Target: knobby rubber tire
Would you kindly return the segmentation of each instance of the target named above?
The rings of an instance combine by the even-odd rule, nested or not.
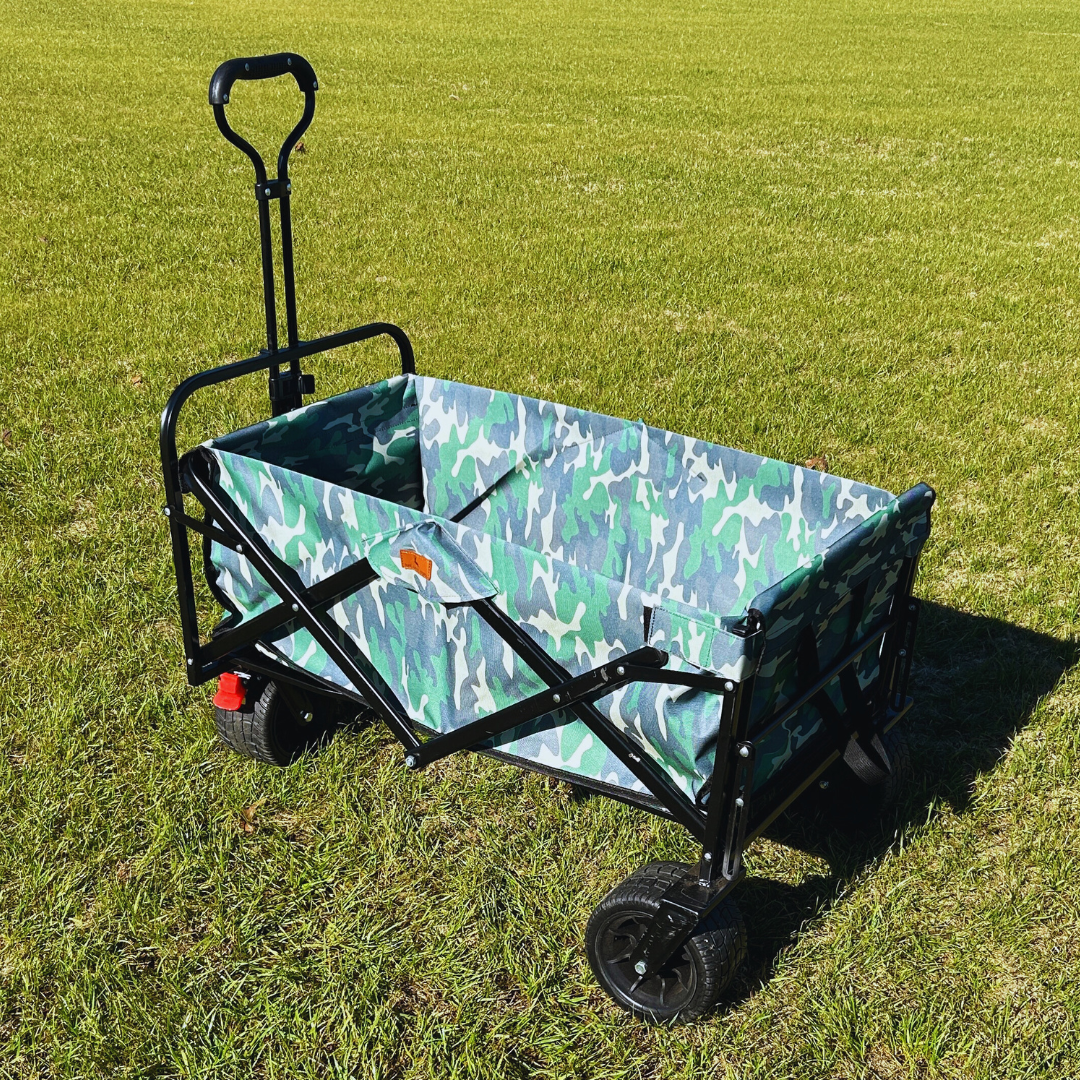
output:
[[[334,702],[311,699],[312,721],[305,723],[297,716],[274,681],[259,682],[253,679],[248,682],[246,700],[239,710],[226,710],[215,706],[215,724],[220,739],[234,751],[260,762],[281,767],[289,765],[306,751],[325,741],[339,722]]]
[[[598,982],[617,1004],[649,1023],[685,1023],[705,1015],[714,1007],[747,960],[747,934],[740,911],[731,897],[727,897],[695,929],[687,942],[659,975],[650,980],[642,980],[635,991],[627,963],[617,957],[628,952],[660,907],[660,900],[669,887],[686,875],[687,867],[673,863],[652,863],[637,870],[603,897],[590,919],[585,935],[589,964]],[[658,1002],[655,985],[660,982],[662,996],[667,986],[673,984],[672,998]]]

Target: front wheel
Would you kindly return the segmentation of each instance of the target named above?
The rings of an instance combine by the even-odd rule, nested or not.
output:
[[[585,935],[589,964],[599,983],[616,1003],[644,1020],[654,1023],[688,1022],[710,1012],[746,961],[746,930],[740,912],[731,897],[725,898],[696,928],[681,948],[657,974],[644,978],[635,972],[629,959],[660,909],[660,901],[667,889],[687,872],[687,867],[672,863],[656,863],[638,870],[608,893],[591,916]]]

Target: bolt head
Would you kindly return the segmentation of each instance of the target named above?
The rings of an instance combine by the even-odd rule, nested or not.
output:
[[[236,552],[239,553],[243,553],[243,545],[238,543],[235,548]]]
[[[620,665],[616,668],[616,672],[618,676],[625,676],[626,672],[626,668]]]
[[[287,66],[290,66],[291,68],[291,58],[287,58]]]
[[[818,785],[820,790],[828,790],[829,786],[829,780],[821,780]]]
[[[647,964],[643,961],[638,961],[634,966],[635,972],[639,975],[644,976],[647,970]]]
[[[915,612],[916,608],[914,604],[910,604],[908,608],[909,612]]]
[[[299,607],[297,603],[292,603],[291,608],[293,612],[297,612],[299,611]]]
[[[171,517],[171,507],[165,506],[162,511],[165,517]]]
[[[906,657],[907,653],[907,649],[900,649],[898,655],[902,658]]]
[[[710,852],[704,852],[703,858],[705,862],[711,862],[713,857]]]
[[[308,711],[302,714],[303,723],[310,724],[314,718],[312,712]]]
[[[229,100],[229,96],[230,95],[227,94],[223,95],[223,102],[228,104]]]
[[[268,187],[264,189],[265,196],[269,196],[271,193],[271,189]]]
[[[249,71],[250,69],[250,65],[249,63],[245,63],[245,71]]]
[[[418,759],[414,755],[408,754],[405,758],[405,762],[408,768],[412,768],[416,767]]]
[[[733,692],[734,688],[733,682],[727,681],[724,686],[725,691],[729,693]]]
[[[740,757],[744,758],[748,758],[750,753],[748,746],[741,746],[738,752]]]
[[[189,666],[193,666],[194,664],[194,659],[189,657],[188,659],[187,657],[187,665]]]
[[[561,695],[557,693],[553,695],[553,700],[555,704],[559,704],[561,701]]]
[[[735,799],[734,805],[738,808],[742,808],[745,804],[744,799],[740,796]]]

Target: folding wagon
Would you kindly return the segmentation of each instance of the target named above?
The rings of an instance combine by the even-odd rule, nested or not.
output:
[[[195,686],[218,676],[217,728],[230,746],[260,760],[285,765],[359,704],[375,711],[402,745],[409,769],[469,748],[678,821],[702,844],[696,864],[653,863],[636,872],[602,899],[585,931],[589,961],[598,981],[619,1004],[650,1020],[691,1019],[716,1003],[746,957],[746,931],[731,895],[741,878],[743,849],[810,787],[848,814],[867,814],[896,785],[898,760],[894,726],[911,706],[906,693],[919,605],[911,592],[935,494],[922,483],[897,497],[875,487],[592,412],[416,374],[410,341],[400,327],[378,322],[307,342],[298,336],[292,253],[288,156],[312,118],[318,81],[302,56],[286,53],[226,62],[212,76],[209,97],[219,129],[254,163],[268,344],[257,356],[197,374],[178,385],[161,417],[161,453],[189,682]],[[303,116],[282,146],[273,180],[256,150],[232,130],[224,113],[234,81],[293,74],[305,99]],[[272,418],[177,455],[176,427],[181,407],[197,389],[267,370]],[[381,335],[391,336],[400,351],[401,375],[305,406],[315,381],[300,369],[302,358]],[[201,534],[205,580],[226,615],[203,642],[197,620],[189,529]],[[279,208],[287,345],[278,342],[270,207]],[[203,506],[201,518],[189,512],[185,496]]]

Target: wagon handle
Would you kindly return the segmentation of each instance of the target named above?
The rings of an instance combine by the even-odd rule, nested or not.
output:
[[[313,118],[318,84],[313,68],[307,60],[295,53],[285,52],[266,56],[231,59],[218,66],[210,81],[209,98],[218,128],[226,139],[250,158],[256,175],[255,192],[258,208],[268,354],[278,354],[278,336],[270,211],[270,200],[278,199],[280,205],[282,270],[289,350],[295,350],[299,344],[295,291],[290,201],[291,185],[288,176],[288,157]],[[224,110],[236,80],[263,80],[288,74],[294,77],[305,98],[303,115],[283,142],[277,158],[277,178],[268,179],[265,164],[259,152],[230,126]],[[302,405],[303,393],[313,393],[313,382],[302,374],[298,361],[294,356],[287,374],[282,374],[276,364],[270,366],[270,392],[275,416]]]
[[[257,183],[265,184],[268,180],[262,156],[230,127],[223,107],[229,102],[233,84],[239,80],[261,80],[292,74],[305,97],[305,109],[302,117],[282,145],[277,161],[279,182],[287,181],[287,157],[313,118],[315,102],[314,94],[318,87],[317,79],[311,64],[304,58],[294,53],[285,52],[258,57],[237,58],[223,62],[215,71],[209,85],[209,103],[214,109],[215,118],[219,128],[226,139],[245,153],[251,160],[255,169]]]
[[[293,74],[302,93],[317,90],[317,81],[313,69],[307,60],[295,53],[285,52],[258,57],[238,58],[226,61],[219,65],[212,78],[209,91],[210,105],[228,103],[231,89],[236,80],[260,80],[288,74]]]

